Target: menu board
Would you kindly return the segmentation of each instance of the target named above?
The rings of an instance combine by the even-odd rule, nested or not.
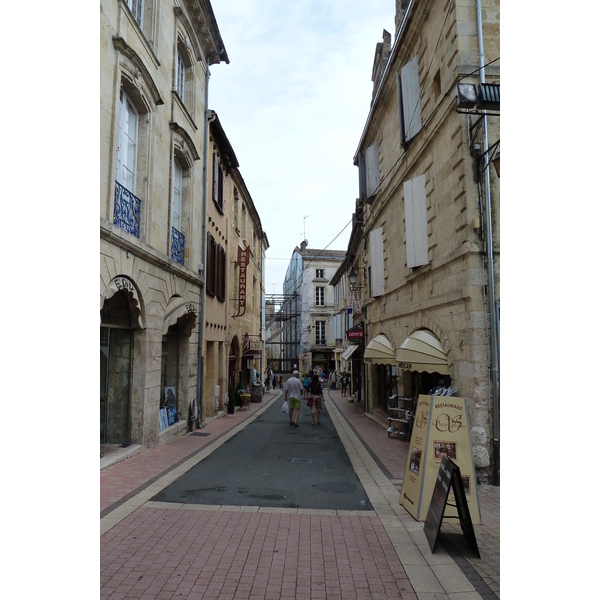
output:
[[[461,528],[479,559],[480,556],[475,535],[461,476],[460,468],[450,459],[443,457],[441,462],[424,526],[424,532],[433,554],[451,488],[457,501],[456,507],[459,515]]]
[[[420,395],[418,399],[400,500],[400,504],[418,521],[424,521],[428,503],[432,496],[443,457],[453,461],[460,469],[466,499],[473,523],[480,524],[480,512],[470,438],[466,403],[464,398]],[[454,494],[450,489],[445,516],[458,516]]]

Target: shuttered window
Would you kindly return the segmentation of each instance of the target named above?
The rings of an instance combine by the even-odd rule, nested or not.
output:
[[[418,57],[416,54],[401,70],[400,75],[399,90],[401,134],[402,143],[405,144],[415,137],[422,127],[421,112],[420,84],[419,80]]]
[[[206,288],[206,293],[213,296],[216,294],[216,242],[212,235],[208,232],[207,237],[206,262],[206,280],[205,284]]]
[[[220,245],[218,245],[216,255],[216,296],[221,301],[225,301],[225,291],[226,269],[226,254],[224,248]]]
[[[376,297],[384,294],[384,272],[383,249],[383,244],[382,227],[370,232],[369,239],[370,264],[371,292],[371,296]]]
[[[379,156],[379,144],[376,142],[367,148],[365,152],[360,154],[358,158],[359,178],[359,200],[366,203],[371,203],[379,187],[380,183]]]
[[[428,260],[427,217],[425,186],[425,175],[421,175],[404,183],[405,224],[406,230],[406,245],[407,267],[414,268],[427,264]]]
[[[223,171],[220,164],[219,158],[217,153],[213,153],[213,200],[222,214],[224,212],[223,179]]]

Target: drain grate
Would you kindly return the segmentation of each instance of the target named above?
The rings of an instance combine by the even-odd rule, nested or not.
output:
[[[291,461],[293,463],[303,463],[305,464],[312,463],[312,459],[304,458],[292,458]]]
[[[195,436],[205,437],[210,435],[210,433],[198,432],[193,432],[188,435]]]

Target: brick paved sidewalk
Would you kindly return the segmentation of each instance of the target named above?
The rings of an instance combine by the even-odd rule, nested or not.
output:
[[[440,540],[483,598],[500,598],[500,486],[480,484],[478,490],[481,515],[481,525],[473,525],[481,558],[474,558],[466,543],[459,523],[445,520],[442,525]],[[379,423],[364,415],[358,406],[341,397],[341,392],[329,390],[328,394],[374,459],[400,493],[409,449],[409,441],[405,441],[393,434],[388,437],[386,430]]]
[[[482,559],[475,562],[453,551],[429,553],[420,525],[398,503],[409,443],[387,433],[383,426],[364,415],[336,391],[328,392],[331,416],[340,426],[342,418],[360,444],[355,448],[364,458],[351,457],[363,481],[375,477],[368,486],[375,499],[376,514],[344,515],[342,511],[317,511],[208,506],[170,505],[148,501],[169,478],[175,478],[263,411],[276,396],[266,396],[262,403],[208,423],[199,436],[187,435],[151,449],[101,471],[101,516],[104,523],[101,548],[101,595],[108,600],[127,598],[299,598],[324,598],[356,600],[364,598],[456,599],[499,598],[499,488],[480,486],[482,525],[475,528]],[[352,440],[342,431],[349,454],[355,453]],[[365,472],[364,463],[367,451],[372,462]]]

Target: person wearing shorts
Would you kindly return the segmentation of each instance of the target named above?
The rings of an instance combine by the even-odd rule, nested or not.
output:
[[[288,403],[289,409],[289,425],[292,426],[299,427],[298,423],[297,423],[300,411],[301,403],[301,399],[303,396],[304,390],[302,381],[299,378],[299,372],[294,369],[292,377],[289,378],[285,385],[285,399]],[[292,417],[295,409],[295,419]]]

